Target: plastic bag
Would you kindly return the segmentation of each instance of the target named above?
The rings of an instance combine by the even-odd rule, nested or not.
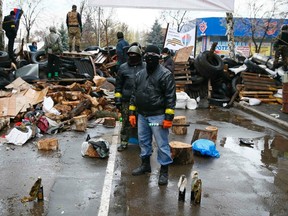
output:
[[[92,145],[95,150],[96,150],[100,157],[101,158],[105,158],[109,156],[109,146],[110,146],[109,142],[101,138],[92,138],[88,140],[88,143]]]
[[[219,152],[216,150],[216,146],[214,142],[210,140],[206,139],[198,139],[192,143],[192,147],[193,151],[201,152],[199,153],[202,155],[210,156],[214,157],[219,158],[220,156]]]

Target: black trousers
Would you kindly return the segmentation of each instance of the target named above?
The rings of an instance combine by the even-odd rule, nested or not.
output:
[[[55,54],[48,54],[48,58],[47,73],[48,76],[48,73],[51,73],[52,76],[54,76],[56,71],[57,72],[59,73],[60,65],[60,58]]]
[[[14,58],[14,47],[15,37],[13,37],[9,36],[9,38],[7,35],[8,41],[8,53],[11,60],[15,59]]]

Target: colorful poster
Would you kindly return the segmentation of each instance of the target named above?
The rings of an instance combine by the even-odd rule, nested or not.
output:
[[[168,26],[166,38],[164,45],[164,47],[166,47],[170,49],[175,51],[180,49],[184,47],[193,46],[195,45],[195,28],[187,32],[183,33],[179,33],[176,29],[169,27]]]

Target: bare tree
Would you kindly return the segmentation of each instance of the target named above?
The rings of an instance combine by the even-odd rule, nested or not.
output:
[[[23,12],[24,12],[22,16],[23,18],[21,19],[26,31],[26,42],[29,43],[30,41],[30,39],[31,29],[36,22],[39,15],[42,9],[43,8],[40,8],[42,0],[23,0],[21,5],[18,7],[22,7]]]
[[[245,25],[249,32],[251,36],[252,43],[254,44],[256,53],[260,52],[262,44],[265,40],[268,34],[273,30],[279,29],[283,22],[274,23],[274,19],[279,18],[277,19],[283,20],[287,17],[288,11],[283,9],[288,7],[288,0],[266,0],[265,3],[260,3],[256,0],[248,0],[248,8],[249,14],[248,18],[241,18],[241,25]]]
[[[172,26],[176,26],[178,32],[180,32],[182,28],[190,19],[189,15],[190,15],[188,11],[178,10],[166,10],[162,11],[160,16],[160,20],[162,20],[168,24]]]

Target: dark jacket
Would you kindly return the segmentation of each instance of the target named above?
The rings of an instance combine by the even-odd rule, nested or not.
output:
[[[276,40],[274,44],[274,48],[278,48],[276,47],[284,45],[288,46],[288,30],[282,30],[279,35],[278,35]]]
[[[18,28],[17,23],[15,19],[12,15],[7,15],[9,16],[5,16],[2,24],[2,28],[4,29],[6,34],[9,39],[9,37],[13,38],[16,38]]]
[[[125,49],[129,47],[129,43],[125,40],[123,39],[125,38],[121,38],[120,40],[119,38],[117,45],[116,44],[116,49],[117,59],[118,57],[117,63],[119,66],[127,61],[127,55]]]
[[[173,60],[171,56],[168,56],[164,58],[164,62],[161,64],[168,69],[173,73],[174,73],[175,65]]]
[[[121,100],[123,102],[129,102],[134,88],[135,83],[135,79],[136,73],[145,68],[146,67],[146,63],[141,61],[138,65],[134,66],[129,66],[129,64],[127,62],[121,65],[119,69],[116,77],[116,81],[115,92],[119,93],[122,95]]]
[[[148,74],[146,68],[140,71],[136,74],[135,87],[130,101],[130,105],[136,106],[137,112],[142,115],[147,116],[152,116],[164,114],[166,109],[175,109],[176,99],[176,89],[174,77],[172,73],[166,68],[159,64],[157,68],[152,74]]]

